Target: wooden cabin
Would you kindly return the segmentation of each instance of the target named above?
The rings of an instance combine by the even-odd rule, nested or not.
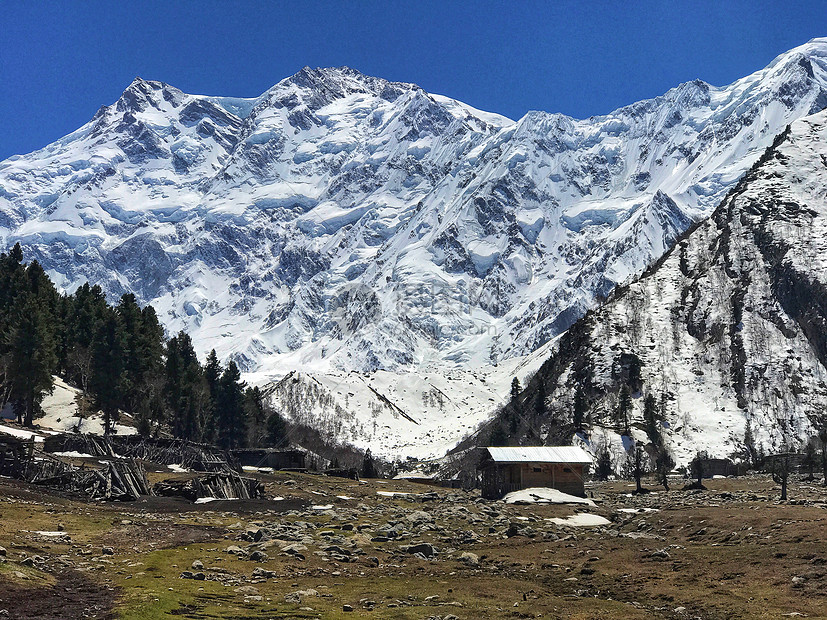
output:
[[[239,462],[242,466],[255,467],[267,467],[275,470],[292,469],[302,470],[307,468],[306,457],[306,453],[301,450],[288,449],[284,450],[269,448],[262,448],[258,449],[243,449],[233,450],[232,454]]]
[[[585,496],[584,480],[588,466],[592,464],[592,457],[581,448],[574,446],[543,446],[537,447],[522,446],[518,447],[486,447],[479,466],[482,476],[482,496],[489,499],[499,499],[513,491],[536,487],[553,488],[565,493],[581,497]]]

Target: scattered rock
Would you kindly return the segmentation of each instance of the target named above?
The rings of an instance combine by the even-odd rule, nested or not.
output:
[[[477,566],[479,563],[479,555],[469,552],[463,552],[460,556],[459,560],[468,565],[473,566]]]
[[[437,551],[431,544],[427,543],[416,543],[418,544],[411,545],[406,548],[405,551],[410,554],[420,554],[426,558],[434,557],[437,553]]]
[[[261,578],[265,579],[274,578],[277,574],[273,571],[267,570],[260,567],[256,567],[253,571],[252,576],[255,578]]]

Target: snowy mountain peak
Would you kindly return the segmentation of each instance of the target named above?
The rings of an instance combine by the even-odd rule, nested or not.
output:
[[[588,415],[594,426],[591,433],[580,433],[577,439],[594,449],[607,438],[619,460],[624,455],[618,430],[618,396],[624,385],[631,389],[631,434],[646,442],[643,419],[644,399],[652,395],[664,420],[660,429],[679,464],[687,464],[698,450],[708,450],[713,457],[746,456],[745,436],[750,434],[757,448],[773,454],[785,446],[799,450],[823,423],[827,400],[827,191],[827,110],[793,122],[744,176],[711,216],[683,237],[647,274],[613,293],[609,301],[575,324],[561,339],[541,372],[551,420],[537,420],[537,427],[562,428],[570,421],[577,388],[588,403]],[[625,360],[634,360],[641,373],[633,379],[619,370]]]
[[[695,79],[659,97],[633,104],[606,115],[583,120],[535,111],[516,122],[408,84],[370,77],[348,67],[303,69],[254,99],[190,95],[166,84],[136,78],[117,102],[104,108],[85,127],[38,152],[0,163],[0,236],[6,245],[18,241],[69,291],[87,279],[100,284],[114,297],[128,291],[155,305],[169,330],[188,329],[202,353],[211,348],[262,378],[297,368],[313,371],[478,367],[529,354],[562,332],[599,299],[655,261],[692,222],[707,216],[785,125],[823,104],[826,81],[824,41],[813,42],[782,56],[765,69],[721,89]]]

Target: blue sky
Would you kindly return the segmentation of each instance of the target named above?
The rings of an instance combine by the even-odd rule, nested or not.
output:
[[[350,66],[376,76],[415,83],[432,92],[448,95],[483,109],[517,118],[535,108],[584,117],[657,95],[682,82],[698,78],[720,86],[767,65],[778,54],[817,36],[827,36],[827,5],[823,2],[453,2],[449,0],[405,2],[276,2],[37,2],[5,0],[0,6],[0,158],[40,148],[84,124],[101,105],[114,102],[134,76],[164,81],[192,93],[252,97],[304,66]]]

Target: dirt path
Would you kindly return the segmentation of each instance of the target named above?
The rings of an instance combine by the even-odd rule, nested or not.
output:
[[[67,570],[55,575],[56,582],[55,586],[49,586],[32,588],[13,583],[4,583],[0,589],[0,613],[5,609],[7,618],[34,620],[65,620],[82,618],[86,619],[103,620],[114,619],[116,615],[113,610],[118,590],[91,581],[78,571]]]

